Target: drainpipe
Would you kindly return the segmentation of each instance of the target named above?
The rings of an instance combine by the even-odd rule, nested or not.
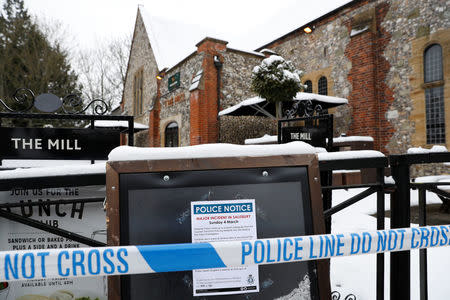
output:
[[[223,63],[220,61],[219,56],[215,55],[214,58],[214,65],[216,69],[217,77],[217,101],[218,113],[220,109],[220,87],[221,79],[220,74]],[[218,135],[218,142],[220,142],[220,119],[217,113],[217,117]]]

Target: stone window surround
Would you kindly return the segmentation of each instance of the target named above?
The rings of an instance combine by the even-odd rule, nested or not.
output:
[[[182,120],[182,116],[181,114],[177,114],[166,118],[161,120],[159,125],[160,131],[160,147],[165,147],[165,130],[168,125],[173,122],[176,122],[178,126],[179,130],[178,131],[178,136],[179,146],[185,146],[181,144],[181,128],[183,127]]]
[[[302,78],[303,83],[309,80],[312,82],[312,93],[317,94],[318,94],[318,82],[321,77],[326,77],[327,81],[327,89],[329,97],[334,95],[333,88],[333,81],[331,76],[332,68],[332,67],[322,69],[306,73]]]
[[[412,68],[410,78],[411,90],[410,95],[412,103],[411,117],[410,118],[415,124],[415,131],[411,137],[411,147],[421,147],[430,148],[426,141],[425,106],[425,89],[439,86],[444,86],[444,115],[447,116],[445,127],[446,137],[446,143],[444,144],[448,149],[450,146],[450,140],[449,136],[450,128],[450,124],[447,120],[450,115],[450,106],[448,102],[450,94],[450,85],[444,83],[450,81],[450,29],[444,29],[435,32],[429,35],[414,39],[411,43],[412,47],[411,58],[410,56],[409,63]],[[442,48],[443,80],[429,83],[424,83],[424,51],[433,44],[439,44]]]

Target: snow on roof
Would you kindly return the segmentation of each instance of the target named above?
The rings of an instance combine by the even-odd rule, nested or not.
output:
[[[348,104],[348,99],[338,97],[321,95],[317,94],[301,92],[298,92],[293,100],[296,101],[315,100],[320,101],[325,103],[344,104]],[[260,103],[266,101],[266,99],[257,96],[242,101],[235,105],[223,110],[219,112],[218,116],[226,115],[238,109],[243,106],[248,106]]]
[[[227,157],[244,156],[251,157],[281,155],[308,154],[317,153],[316,149],[312,146],[303,142],[297,141],[285,144],[265,145],[245,145],[223,144],[205,144],[193,146],[166,148],[144,148],[125,146],[121,146],[113,149],[109,156],[109,161],[147,160],[183,159],[218,157]]]
[[[363,27],[358,29],[352,29],[350,35],[350,37],[356,36],[357,35],[368,30],[369,28],[369,26],[367,25]]]
[[[374,140],[372,137],[368,136],[339,136],[341,137],[337,137],[333,138],[333,143],[350,142],[373,142]]]
[[[226,115],[238,109],[243,106],[248,106],[260,103],[266,101],[265,99],[258,96],[255,97],[251,98],[250,98],[243,101],[235,105],[223,110],[219,112],[218,116]]]
[[[448,152],[447,148],[445,146],[441,145],[435,145],[430,149],[423,148],[421,147],[417,147],[409,148],[407,151],[408,154],[418,154],[435,153],[444,152]]]
[[[165,68],[171,68],[197,50],[195,44],[206,36],[220,36],[214,28],[208,27],[204,27],[198,24],[192,24],[184,23],[179,20],[164,18],[152,15],[145,9],[143,5],[138,5],[138,10],[142,18],[157,64],[158,69],[161,71]]]
[[[171,68],[197,50],[196,46],[197,42],[202,40],[206,37],[215,37],[221,40],[226,40],[227,32],[220,32],[216,27],[190,23],[186,23],[182,22],[178,19],[171,19],[164,17],[158,17],[151,14],[145,9],[143,5],[138,5],[138,11],[142,18],[157,64],[159,70],[166,68]],[[242,50],[243,46],[229,49],[265,57],[262,53],[251,50]]]
[[[190,86],[189,90],[190,92],[198,88],[201,79],[202,77],[203,71],[202,69],[198,71],[192,80],[191,86]]]
[[[386,156],[382,153],[378,151],[372,150],[360,150],[356,151],[344,151],[336,152],[318,153],[319,161],[340,160],[348,159],[365,158],[373,158],[384,157]]]
[[[277,143],[278,141],[278,136],[276,135],[269,135],[265,134],[265,135],[259,138],[257,138],[245,139],[245,142],[243,142],[247,145],[262,144],[273,143]]]
[[[261,50],[258,52],[272,54],[278,54],[271,49],[265,48]]]
[[[138,12],[140,15],[143,21],[153,52],[157,65],[158,69],[162,71],[163,68],[168,66],[168,62],[164,54],[164,57],[163,55],[164,52],[161,52],[159,42],[155,35],[155,27],[152,23],[152,19],[151,17],[146,10],[145,10],[143,5],[138,5]]]
[[[302,92],[298,92],[300,93],[297,93],[294,99],[296,101],[315,100],[326,103],[344,104],[348,104],[348,100],[344,98],[332,96],[328,96],[310,93]]]
[[[120,120],[97,120],[94,122],[94,126],[97,127],[111,127],[128,128],[128,121]],[[147,129],[150,128],[146,125],[140,123],[134,122],[134,128],[137,129]],[[89,125],[84,126],[87,128],[91,126]]]
[[[259,52],[251,50],[245,50],[234,48],[227,47],[229,50],[247,53],[258,56],[263,57],[265,57],[265,55]]]
[[[0,180],[5,179],[30,178],[39,177],[62,176],[77,175],[100,174],[106,174],[105,163],[97,163],[90,165],[70,165],[60,166],[44,167],[23,169],[19,169],[4,171],[0,171]]]

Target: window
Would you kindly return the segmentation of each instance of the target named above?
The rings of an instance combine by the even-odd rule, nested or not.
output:
[[[176,122],[172,122],[168,124],[165,130],[165,147],[178,147],[178,125]]]
[[[307,80],[305,83],[306,86],[307,84],[306,90],[305,88],[305,92],[310,93],[312,93],[312,82],[311,80]]]
[[[442,80],[443,79],[442,56],[442,49],[440,45],[434,44],[426,49],[424,56],[424,79],[425,83]]]
[[[136,72],[134,76],[133,87],[133,112],[135,116],[140,116],[143,112],[143,69],[140,69],[140,70]]]
[[[427,144],[438,144],[445,143],[445,126],[444,103],[443,69],[442,64],[442,50],[441,46],[437,44],[433,44],[424,51],[424,81],[426,85],[425,92],[426,129]]]
[[[323,76],[319,79],[318,84],[318,94],[323,95],[328,95],[327,86],[327,78],[324,76]]]

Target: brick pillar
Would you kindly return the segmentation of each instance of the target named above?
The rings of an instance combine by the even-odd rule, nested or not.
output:
[[[150,111],[149,116],[149,146],[152,147],[160,147],[160,130],[159,126],[160,120],[160,104],[159,99],[156,99],[154,105],[153,110]]]
[[[384,52],[391,39],[391,34],[386,31],[381,25],[382,21],[389,10],[390,4],[385,2],[376,6],[377,24],[378,32],[376,49],[377,57],[377,96],[379,100],[379,120],[380,124],[379,143],[380,151],[387,154],[389,152],[386,146],[390,141],[395,131],[394,127],[386,117],[387,112],[394,101],[394,92],[386,83],[386,77],[389,72],[391,65],[383,55]]]
[[[153,108],[150,112],[149,115],[149,128],[148,132],[149,136],[149,146],[152,147],[159,147],[161,146],[160,141],[161,141],[160,132],[160,107],[161,109],[160,100],[161,94],[160,89],[161,81],[163,80],[157,80],[157,93]],[[165,73],[160,74],[164,77]]]
[[[373,11],[373,15],[369,30],[352,37],[346,49],[345,54],[352,64],[352,67],[348,75],[348,79],[352,86],[352,91],[349,97],[349,103],[353,109],[352,121],[348,135],[371,135],[374,139],[374,149],[387,153],[386,146],[392,136],[394,129],[385,116],[386,112],[393,101],[393,93],[385,83],[386,78],[390,65],[382,55],[390,39],[390,35],[380,26],[389,8],[389,4],[385,3],[377,6]],[[349,23],[349,31],[352,27]]]
[[[197,52],[204,54],[202,65],[203,73],[203,89],[198,89],[192,92],[190,98],[190,144],[193,145],[208,143],[214,143],[218,141],[218,132],[219,132],[217,116],[219,110],[218,106],[217,87],[217,70],[214,64],[214,56],[222,57],[221,55],[226,49],[227,42],[211,38],[205,38],[197,44]]]
[[[375,34],[370,30],[352,37],[346,49],[346,54],[352,63],[352,68],[348,75],[348,79],[352,86],[352,92],[349,97],[349,103],[353,109],[353,116],[351,125],[349,135],[371,135],[374,139],[374,148],[379,150],[379,143],[378,128],[379,124],[378,117],[378,105],[376,95],[376,67],[375,42],[376,44]]]

